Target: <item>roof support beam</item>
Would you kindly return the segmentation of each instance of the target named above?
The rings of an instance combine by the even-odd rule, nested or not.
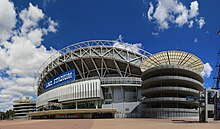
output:
[[[75,61],[73,61],[74,64],[77,69],[77,70],[79,73],[81,77],[82,79],[83,77],[82,72],[81,71],[77,64],[76,65]]]
[[[97,72],[100,78],[100,73],[96,64],[93,58],[90,59],[92,60],[94,67],[95,67]]]
[[[117,72],[119,73],[122,78],[123,76],[119,67],[116,61],[114,60],[113,60],[116,67]]]
[[[82,63],[82,65],[84,65],[87,71],[88,72],[87,77],[89,77],[90,71],[87,65],[83,59],[81,59]],[[85,75],[85,70],[84,73]]]

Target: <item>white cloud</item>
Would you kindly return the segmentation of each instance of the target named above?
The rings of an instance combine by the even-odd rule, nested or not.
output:
[[[0,0],[0,42],[2,42],[8,39],[13,32],[12,31],[13,27],[14,28],[16,24],[16,15],[14,5],[12,2],[8,2],[8,0]]]
[[[158,1],[158,5],[155,12],[153,16],[156,21],[159,25],[159,28],[163,29],[167,29],[169,28],[168,23],[168,18],[169,20],[168,13],[168,9],[166,5],[167,4],[163,4],[163,1]]]
[[[119,35],[117,40],[121,42],[123,42],[122,39],[123,41],[123,36],[121,35]]]
[[[151,34],[154,36],[158,36],[160,34],[157,32],[152,32]]]
[[[192,18],[198,15],[199,14],[198,9],[199,11],[199,5],[197,1],[193,1],[195,2],[191,2],[190,9],[189,17]]]
[[[45,47],[42,45],[37,45],[26,37],[22,37],[16,36],[12,38],[12,42],[8,42],[4,44],[7,49],[6,56],[7,61],[9,68],[10,69],[6,72],[10,74],[23,76],[28,75],[30,76],[34,74],[36,71],[47,58],[55,52],[54,48],[49,51],[47,51]]]
[[[6,50],[2,49],[1,48],[0,46],[0,70],[1,70],[7,67],[7,63]]]
[[[189,22],[189,28],[192,28],[193,26],[194,21],[192,20],[190,21]]]
[[[203,17],[199,17],[201,18],[198,20],[199,27],[200,29],[205,25],[205,21]]]
[[[113,47],[124,49],[130,51],[137,53],[139,53],[140,49],[142,45],[141,43],[136,43],[132,44],[126,43],[122,41],[123,37],[122,35],[119,35],[119,39],[118,37],[117,41],[115,41],[115,44],[114,42]]]
[[[195,37],[194,42],[197,43],[198,41],[197,37],[196,39]]]
[[[7,109],[9,109],[14,108],[12,106],[13,102],[12,101],[2,102],[0,100],[0,108],[1,110],[0,111],[7,111]],[[1,97],[1,96],[0,95],[0,97]]]
[[[0,77],[0,89],[3,88],[7,88],[13,85],[15,85],[15,84],[13,81],[12,82],[10,78],[6,78]]]
[[[142,45],[141,43],[136,43],[132,44],[126,43],[116,42],[112,45],[115,47],[123,49],[137,53],[139,53],[139,51]]]
[[[148,13],[148,20],[154,22],[155,22],[158,24],[158,28],[161,29],[168,29],[171,23],[179,27],[181,27],[186,24],[189,24],[189,28],[193,26],[193,21],[195,20],[199,13],[199,5],[197,1],[198,0],[191,2],[190,7],[190,9],[186,9],[188,8],[181,2],[177,0],[157,0],[157,5],[155,6],[155,10],[154,12],[154,7],[152,3],[150,1],[150,6],[147,13]]]
[[[213,70],[209,63],[208,62],[204,64],[204,68],[202,72],[201,73],[203,77],[205,77],[209,78],[211,74],[211,73]]]
[[[188,22],[188,11],[185,9],[183,9],[183,10],[179,16],[177,17],[175,22],[176,22],[179,27],[181,27]]]
[[[148,11],[148,20],[151,21],[153,19],[151,15],[153,14],[154,7],[152,3],[151,2],[149,3],[150,7]]]
[[[58,23],[52,20],[51,19],[50,17],[48,21],[49,23],[48,32],[56,32],[57,30],[57,28],[56,28],[58,25]]]
[[[23,96],[35,96],[36,92],[35,93],[36,86],[34,86],[33,82],[36,77],[39,73],[36,73],[44,61],[51,55],[57,51],[52,48],[47,49],[46,47],[42,45],[43,37],[47,35],[50,32],[56,32],[57,30],[58,23],[54,21],[49,17],[46,17],[42,10],[35,6],[30,3],[28,8],[26,8],[17,13],[13,7],[12,13],[14,10],[15,15],[13,15],[14,21],[21,23],[21,26],[15,28],[14,26],[8,28],[11,28],[7,31],[12,33],[12,30],[17,33],[10,34],[5,40],[0,39],[0,71],[1,75],[0,80],[0,110],[7,109],[12,107],[12,100],[17,99]],[[5,4],[0,4],[0,18],[7,18],[8,11],[1,11],[1,7],[3,6],[14,5],[10,0],[4,0]],[[6,27],[5,21],[0,19],[0,31]],[[48,24],[40,25],[38,22],[43,21]],[[18,16],[16,19],[16,14]],[[1,31],[0,34],[1,37]]]
[[[42,35],[43,37],[43,33],[41,29],[35,29],[31,31],[27,34],[27,37],[30,41],[31,42],[35,44],[36,45],[40,45],[43,40]]]
[[[15,80],[17,85],[18,84],[21,86],[26,86],[31,85],[29,86],[33,85],[34,79],[33,77],[20,77],[22,78],[18,78]]]
[[[23,23],[21,30],[22,34],[26,33],[32,28],[37,26],[39,21],[44,18],[44,14],[43,14],[42,10],[41,10],[36,6],[37,7],[33,6],[30,2],[29,7],[30,8],[22,10],[19,14],[19,17],[22,19]]]

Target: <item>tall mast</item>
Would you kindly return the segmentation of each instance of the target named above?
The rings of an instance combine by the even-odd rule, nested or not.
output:
[[[219,90],[220,86],[219,87],[220,79],[220,51],[219,49],[218,55],[218,59],[216,67],[217,69],[217,74],[215,78],[213,79],[216,79],[215,89]]]

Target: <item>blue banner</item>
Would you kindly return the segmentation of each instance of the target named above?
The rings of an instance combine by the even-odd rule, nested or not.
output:
[[[70,69],[72,70],[67,71],[56,76],[44,83],[44,89],[47,90],[52,88],[55,87],[59,86],[65,83],[71,82],[71,81],[75,80],[75,69]]]

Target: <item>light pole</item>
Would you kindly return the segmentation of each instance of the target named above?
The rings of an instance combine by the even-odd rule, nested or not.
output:
[[[216,81],[216,88],[218,91],[219,93],[219,89],[220,75],[220,48],[218,52],[218,56],[219,60],[218,58],[218,64],[215,66],[218,67],[217,74],[218,74],[216,78],[214,79],[218,79]],[[216,104],[216,119],[219,119],[218,112],[218,105],[219,99],[216,93],[216,102],[215,100]],[[220,35],[220,30],[216,33],[219,35]]]

